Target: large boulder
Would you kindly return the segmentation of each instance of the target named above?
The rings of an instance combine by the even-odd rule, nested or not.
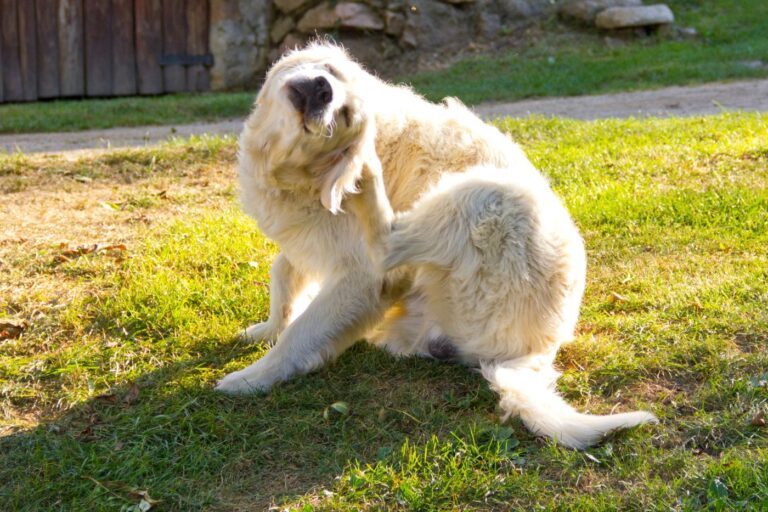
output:
[[[633,7],[642,5],[642,0],[571,0],[561,5],[558,9],[558,14],[562,17],[568,19],[573,19],[584,23],[590,25],[594,24],[595,19],[600,12],[613,7]]]
[[[650,26],[669,24],[674,23],[674,16],[670,8],[664,4],[658,4],[654,5],[629,7],[615,7],[607,9],[599,13],[595,19],[595,23],[598,28],[607,29],[617,29]]]
[[[364,4],[349,2],[341,2],[333,5],[329,2],[325,2],[305,12],[296,27],[302,32],[311,33],[317,30],[323,30],[339,28],[362,30],[381,30],[385,28],[384,22],[371,8]]]

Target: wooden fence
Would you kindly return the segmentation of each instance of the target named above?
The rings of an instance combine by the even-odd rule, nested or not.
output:
[[[102,97],[189,91],[204,91],[209,89],[208,68],[212,63],[208,42],[209,18],[209,0],[0,0],[0,102],[30,101],[62,97]]]

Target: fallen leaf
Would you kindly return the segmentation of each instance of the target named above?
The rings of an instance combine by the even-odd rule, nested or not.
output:
[[[119,205],[103,201],[99,204],[104,208],[110,210],[117,211],[121,210],[120,209]]]
[[[583,455],[587,458],[596,463],[600,464],[601,462],[599,459],[592,455],[587,452],[583,452]]]
[[[610,300],[613,302],[627,302],[628,300],[626,297],[619,294],[615,292],[611,292],[610,296]]]
[[[54,256],[54,262],[60,263],[70,261],[75,258],[88,254],[108,253],[106,255],[120,259],[124,258],[122,254],[116,255],[111,253],[115,251],[124,252],[128,250],[125,244],[112,244],[106,245],[99,243],[78,246],[74,248],[68,248],[66,244],[63,243],[59,245],[61,253]]]
[[[762,427],[766,425],[765,413],[762,410],[755,415],[751,421],[751,425],[756,426]]]
[[[126,245],[124,244],[116,244],[112,245],[109,245],[102,248],[99,250],[106,251],[112,251],[116,250],[121,251],[126,251],[127,249]]]
[[[112,404],[116,404],[118,399],[116,395],[112,393],[105,393],[94,397],[94,400],[105,403]]]
[[[347,415],[349,412],[349,407],[347,403],[339,401],[341,402],[336,402],[325,408],[323,412],[323,417],[325,420],[329,420],[332,413],[336,413],[340,415]]]
[[[135,383],[131,383],[128,390],[126,394],[123,398],[122,402],[127,405],[130,405],[134,403],[138,400],[140,392],[139,387]]]
[[[85,428],[84,428],[79,432],[78,436],[85,441],[91,441],[94,437],[93,429],[92,427],[100,422],[100,418],[97,414],[93,413],[88,416]]]
[[[160,501],[151,498],[147,490],[132,489],[129,493],[132,497],[140,499],[140,503],[139,506],[141,511],[148,510],[155,504]],[[142,501],[145,504],[146,508],[141,508]]]
[[[345,402],[334,402],[330,407],[337,412],[343,415],[344,415],[348,414],[349,410],[349,405]]]
[[[18,338],[28,326],[27,321],[21,320],[4,319],[0,321],[0,340],[13,339]]]

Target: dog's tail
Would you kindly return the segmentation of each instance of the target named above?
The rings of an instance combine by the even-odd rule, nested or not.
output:
[[[491,386],[500,396],[500,406],[503,411],[503,419],[518,414],[527,428],[538,435],[549,437],[568,447],[581,450],[597,443],[614,430],[633,427],[641,424],[658,422],[657,418],[651,413],[641,411],[609,415],[594,415],[578,413],[558,395],[555,389],[555,383],[559,375],[549,363],[534,357],[523,357],[500,363],[486,363],[481,365],[482,374],[489,382]]]

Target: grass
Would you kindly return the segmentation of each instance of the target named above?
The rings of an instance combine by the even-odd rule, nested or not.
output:
[[[0,156],[0,186],[4,192],[0,225],[0,316],[29,324],[19,337],[0,341],[0,510],[137,510],[150,504],[160,510],[260,510],[272,505],[293,510],[765,510],[768,505],[768,431],[758,421],[768,402],[768,116],[725,114],[706,118],[583,122],[536,118],[498,122],[521,143],[567,203],[585,237],[589,258],[588,284],[577,340],[560,351],[561,392],[581,409],[596,412],[645,408],[657,413],[662,424],[627,432],[581,454],[536,439],[516,420],[500,426],[495,408],[496,398],[476,372],[460,367],[416,359],[396,359],[360,343],[327,368],[277,386],[267,395],[233,398],[213,393],[215,380],[261,356],[267,347],[236,342],[233,334],[268,314],[268,266],[277,251],[238,210],[233,190],[234,140],[202,138],[149,149],[118,151],[71,160],[51,156]],[[72,255],[63,251],[97,241],[126,246]]]
[[[28,133],[63,132],[121,127],[182,124],[245,117],[248,113],[255,97],[255,92],[236,92],[230,93],[178,94],[159,96],[143,96],[108,99],[60,100],[24,104],[20,103],[0,105],[0,133]]]
[[[525,47],[492,56],[469,58],[442,70],[400,78],[431,99],[437,100],[454,95],[469,104],[492,100],[508,101],[537,96],[561,96],[653,88],[668,85],[682,85],[721,80],[768,77],[768,38],[764,37],[768,6],[764,0],[669,0],[679,26],[695,27],[699,34],[698,39],[681,41],[665,36],[654,36],[611,48],[606,45],[601,34],[564,25],[556,20],[549,20],[526,34],[529,39]],[[58,101],[30,104],[0,105],[0,133],[51,132],[127,126],[187,123],[245,116],[249,111],[255,92],[242,92],[76,101]]]
[[[458,63],[445,70],[421,74],[409,80],[415,88],[433,101],[448,96],[455,96],[470,104],[491,100],[507,101],[530,97],[565,96],[648,89],[671,85],[684,85],[740,78],[768,77],[768,47],[763,20],[768,16],[768,3],[761,0],[673,0],[666,3],[674,10],[677,25],[695,28],[700,36],[694,40],[681,40],[659,35],[611,47],[607,46],[602,37],[590,32],[577,32],[551,21],[541,29],[540,39],[520,50],[501,55],[471,58]]]

